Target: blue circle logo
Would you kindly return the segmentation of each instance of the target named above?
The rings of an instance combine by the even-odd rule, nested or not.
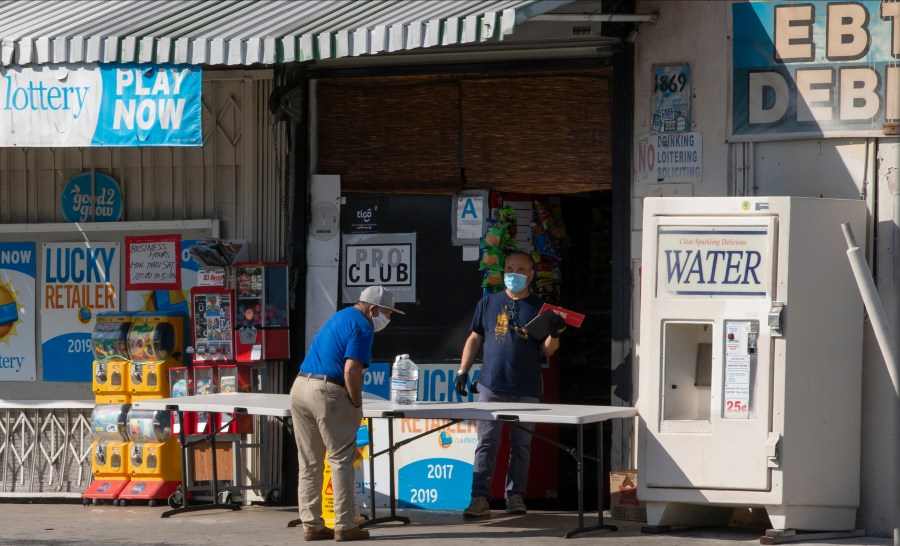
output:
[[[61,204],[63,215],[68,222],[114,222],[121,220],[123,209],[123,201],[121,191],[116,180],[107,175],[100,173],[93,173],[93,192],[91,173],[85,172],[77,175],[70,180],[64,188],[61,200]]]

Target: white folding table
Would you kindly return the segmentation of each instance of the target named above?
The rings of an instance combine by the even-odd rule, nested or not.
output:
[[[602,422],[616,418],[630,418],[638,415],[634,407],[597,406],[556,404],[484,402],[442,403],[423,402],[407,406],[394,406],[390,401],[376,400],[364,400],[363,417],[370,418],[369,434],[370,446],[374,448],[372,441],[373,419],[388,419],[389,446],[380,452],[371,451],[370,468],[374,476],[374,457],[388,453],[390,468],[390,517],[375,518],[374,488],[370,488],[372,518],[360,526],[369,526],[389,521],[408,523],[410,519],[396,515],[396,500],[394,478],[394,453],[399,447],[463,420],[494,420],[515,426],[520,423],[540,423],[576,426],[576,447],[569,447],[535,433],[538,438],[552,443],[575,458],[577,467],[578,527],[566,534],[566,538],[585,532],[603,529],[616,530],[615,526],[603,523],[602,497],[603,457]],[[226,413],[235,416],[243,414],[274,416],[282,419],[290,417],[290,405],[289,394],[227,393],[172,398],[135,402],[134,407],[140,409],[165,409],[182,412],[190,411]],[[584,482],[584,458],[596,461],[598,472],[598,524],[585,527],[583,498]],[[449,420],[448,424],[396,443],[393,440],[393,420],[404,418],[429,418]],[[595,424],[597,437],[597,456],[589,456],[584,453],[584,425]],[[214,504],[188,507],[185,494],[184,507],[169,512],[177,512],[208,507],[232,508],[231,506]],[[296,519],[291,525],[299,523]]]
[[[161,517],[165,518],[181,513],[212,509],[241,510],[241,505],[230,502],[220,502],[217,486],[217,475],[216,438],[222,432],[213,428],[198,440],[188,442],[183,425],[178,432],[182,458],[182,506],[177,508],[170,502],[173,509],[162,513]],[[284,421],[290,417],[289,396],[282,394],[254,393],[219,393],[221,394],[200,395],[136,401],[131,407],[137,409],[178,411],[180,423],[185,423],[184,412],[202,412],[230,414],[233,421],[240,415],[256,415],[277,417]],[[213,503],[190,505],[188,498],[187,458],[189,447],[201,442],[210,442],[212,480],[211,485]],[[230,421],[220,428],[229,427]]]

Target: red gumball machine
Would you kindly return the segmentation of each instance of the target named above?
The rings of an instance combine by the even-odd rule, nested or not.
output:
[[[288,268],[286,263],[246,263],[234,265],[232,269],[232,279],[235,295],[235,354],[237,362],[253,362],[269,360],[284,360],[290,358],[289,345],[288,296]]]
[[[193,395],[215,394],[218,390],[216,366],[234,364],[233,317],[234,294],[232,290],[222,287],[196,287],[191,290],[191,298],[193,350]],[[196,413],[195,426],[187,433],[200,434],[207,434],[216,430],[218,421],[215,414],[202,412]]]
[[[251,392],[252,378],[252,366],[245,364],[235,364],[233,365],[221,365],[217,367],[217,391],[223,393],[246,392]],[[220,431],[224,433],[239,434],[249,434],[253,432],[252,421],[252,415],[242,415],[233,420],[233,415],[224,413],[219,416]]]
[[[206,395],[217,393],[216,374],[216,367],[212,366],[193,366],[193,383],[195,395]],[[186,430],[187,433],[194,434],[208,434],[216,431],[218,421],[215,417],[217,414],[205,412],[196,412],[195,415],[193,430]]]
[[[168,374],[169,378],[170,394],[171,397],[177,397],[190,396],[194,394],[192,371],[191,367],[175,367],[169,369]],[[193,434],[196,429],[196,424],[197,414],[194,412],[183,412],[183,423],[179,419],[179,412],[172,412],[172,432],[173,436],[177,436],[182,430],[183,424],[185,434]]]
[[[208,365],[214,365],[234,362],[233,326],[233,312],[234,296],[233,291],[222,287],[196,287],[191,290],[191,305],[193,348],[193,362]]]

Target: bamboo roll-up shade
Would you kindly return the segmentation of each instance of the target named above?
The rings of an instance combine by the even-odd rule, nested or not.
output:
[[[318,142],[319,154],[318,173],[340,174],[342,190],[377,193],[420,193],[451,194],[461,189],[459,87],[456,81],[435,79],[391,78],[320,81],[317,88],[318,112]]]
[[[611,188],[611,152],[610,69],[601,69],[572,73],[497,75],[474,74],[330,79],[318,80],[318,173],[341,175],[342,190],[350,192],[425,194],[453,194],[465,188],[548,194],[603,190]]]
[[[463,154],[467,188],[488,188],[499,191],[553,194],[611,189],[612,178],[610,81],[608,76],[569,76],[462,80]]]

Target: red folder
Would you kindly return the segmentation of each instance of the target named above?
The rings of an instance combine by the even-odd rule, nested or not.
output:
[[[585,315],[556,306],[544,303],[538,314],[543,314],[549,310],[554,312],[562,317],[567,325],[577,328],[579,328],[585,319]]]

